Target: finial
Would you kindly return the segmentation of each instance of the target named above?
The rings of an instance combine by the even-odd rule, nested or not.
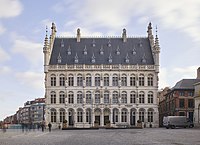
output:
[[[123,42],[127,42],[127,40],[126,29],[124,27],[122,35],[123,41]]]
[[[81,33],[80,32],[80,28],[78,28],[77,31],[77,42],[80,42]]]
[[[158,29],[156,24],[156,26],[156,37],[157,39],[157,35]]]
[[[48,28],[46,24],[46,37],[48,33]]]

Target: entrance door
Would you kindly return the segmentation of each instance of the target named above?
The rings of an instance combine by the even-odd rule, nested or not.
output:
[[[95,116],[95,121],[98,121],[100,126],[100,116]]]
[[[68,118],[69,122],[69,126],[73,126],[74,125],[74,121],[73,112],[71,109],[69,112],[69,117]]]
[[[106,125],[106,121],[110,120],[109,119],[109,116],[104,116],[104,125]]]
[[[130,115],[130,125],[135,126],[135,112],[133,110]]]

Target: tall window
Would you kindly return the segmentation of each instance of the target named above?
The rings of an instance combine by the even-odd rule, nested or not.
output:
[[[127,86],[127,77],[124,73],[121,78],[121,86]]]
[[[73,92],[69,92],[68,97],[68,102],[69,104],[73,104],[74,102],[74,96]]]
[[[55,109],[51,109],[51,122],[54,123],[56,122],[56,110]]]
[[[101,92],[97,91],[95,93],[95,102],[96,104],[100,104],[100,93]]]
[[[192,99],[188,99],[188,108],[194,108],[194,100]]]
[[[114,86],[118,86],[118,78],[117,74],[114,74],[112,78],[112,85]]]
[[[144,75],[141,74],[139,77],[139,86],[144,86]]]
[[[51,94],[51,104],[55,104],[56,102],[56,93],[55,92],[51,92],[50,96]]]
[[[127,110],[126,109],[122,109],[121,116],[121,122],[127,122]]]
[[[86,86],[92,86],[92,82],[91,75],[87,75],[86,78]]]
[[[139,95],[139,103],[144,103],[144,92],[140,92]]]
[[[88,123],[91,124],[91,111],[92,110],[88,109],[86,111],[86,122],[90,122]]]
[[[118,122],[118,116],[119,112],[118,109],[114,108],[116,109],[113,109],[113,122],[115,125],[115,122]]]
[[[51,77],[51,86],[56,86],[56,75],[52,74]]]
[[[95,76],[95,86],[100,86],[100,76],[101,75],[97,74]]]
[[[113,96],[112,100],[113,104],[117,104],[118,102],[118,92],[116,91],[113,92]]]
[[[60,86],[65,86],[65,77],[62,73],[59,78],[60,82]]]
[[[69,75],[68,80],[68,86],[74,86],[74,79],[73,75]]]
[[[121,103],[127,103],[127,94],[124,90],[122,93],[121,99]]]
[[[185,100],[183,99],[179,99],[179,106],[180,108],[184,108]]]
[[[130,94],[130,103],[136,103],[136,92],[132,91]]]
[[[131,75],[130,78],[130,86],[136,86],[136,79],[135,75]]]
[[[140,109],[139,112],[139,120],[143,122],[144,122],[144,109]]]
[[[107,74],[105,75],[104,76],[104,86],[109,86],[109,75]]]
[[[109,92],[107,91],[105,92],[104,93],[104,103],[107,104],[109,103]]]
[[[83,78],[81,74],[80,73],[77,77],[77,86],[83,86]]]
[[[63,91],[62,90],[59,94],[59,102],[61,103],[65,103],[65,95]]]
[[[154,110],[150,109],[148,111],[148,122],[153,122],[153,111]]]
[[[92,96],[90,91],[87,91],[86,94],[86,102],[87,104],[91,104],[92,102],[91,98]]]
[[[81,91],[80,91],[78,92],[77,93],[77,104],[82,104],[83,102],[83,96]]]
[[[77,114],[77,122],[83,122],[83,111],[80,109],[78,109]]]
[[[65,119],[65,110],[64,109],[60,109],[60,122],[62,123]]]
[[[153,86],[153,75],[149,74],[151,75],[148,75],[148,86]]]
[[[151,103],[152,105],[153,101],[153,92],[149,92],[148,95],[148,103]]]

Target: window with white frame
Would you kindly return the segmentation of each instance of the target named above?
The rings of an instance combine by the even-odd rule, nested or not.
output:
[[[112,85],[114,86],[118,86],[118,78],[117,74],[114,74],[112,78]]]
[[[100,86],[100,76],[101,75],[97,74],[95,76],[95,86]]]
[[[119,110],[115,108],[114,110],[113,108],[113,123],[116,124],[114,123],[118,122],[118,118]]]
[[[144,76],[145,75],[141,74],[139,76],[139,86],[144,86]]]
[[[59,94],[59,101],[61,104],[65,103],[65,94],[62,90]]]
[[[78,109],[77,114],[77,122],[83,122],[83,113],[82,109]]]
[[[148,76],[148,86],[153,86],[153,75],[151,74],[149,75]]]
[[[51,104],[55,104],[56,102],[56,91],[55,93],[54,91],[50,93],[51,97]]]
[[[140,109],[139,112],[139,120],[142,122],[144,122],[144,109]]]
[[[109,103],[109,92],[107,91],[105,92],[104,93],[104,103],[107,104]]]
[[[139,103],[144,103],[144,95],[145,97],[144,93],[145,92],[139,92]]]
[[[51,109],[50,113],[51,115],[51,122],[54,123],[56,122],[56,110],[55,109]]]
[[[87,75],[86,78],[86,86],[92,86],[92,82],[91,75]]]
[[[121,97],[121,103],[127,103],[127,93],[124,91],[123,90]]]
[[[127,77],[124,73],[121,78],[121,86],[127,86]]]
[[[80,73],[77,77],[77,86],[83,86],[83,78],[81,74]]]
[[[73,104],[74,102],[74,93],[73,92],[69,92],[68,95],[68,102],[69,104]]]
[[[51,80],[51,86],[56,86],[56,75],[54,74],[52,74],[50,78]]]
[[[136,86],[136,79],[135,75],[132,74],[130,77],[130,86]]]
[[[148,122],[151,122],[149,123],[153,122],[153,109],[149,109],[148,112]]]
[[[136,92],[134,91],[133,90],[130,94],[130,103],[136,103]]]
[[[60,123],[64,123],[63,122],[65,119],[65,110],[64,109],[60,109]]]
[[[96,104],[100,104],[100,93],[101,92],[97,91],[95,93],[95,102]]]
[[[78,92],[77,93],[77,104],[82,104],[83,102],[83,96],[81,91],[80,91]]]
[[[60,86],[65,86],[65,77],[62,73],[59,78],[60,84]]]
[[[73,75],[69,75],[68,80],[68,86],[74,86],[74,79]]]
[[[121,116],[121,122],[127,122],[127,110],[126,109],[122,109]]]
[[[148,103],[151,103],[152,105],[153,101],[153,92],[148,92]]]
[[[113,97],[112,100],[113,104],[117,104],[118,102],[118,92],[116,91],[114,91],[112,97]]]
[[[86,104],[91,104],[92,102],[91,97],[92,99],[92,95],[90,91],[87,91],[86,94]]]
[[[107,74],[105,75],[104,76],[104,86],[109,86],[109,75]]]

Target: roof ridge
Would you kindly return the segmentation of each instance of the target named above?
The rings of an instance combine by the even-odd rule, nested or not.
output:
[[[83,36],[80,38],[123,38],[120,36]],[[149,38],[146,36],[127,36],[127,38],[140,38],[138,39],[143,38]],[[56,36],[56,38],[76,38],[76,36]]]

